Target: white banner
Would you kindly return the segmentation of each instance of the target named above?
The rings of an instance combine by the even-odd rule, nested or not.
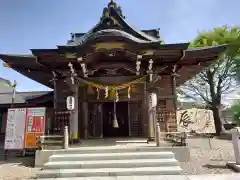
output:
[[[6,126],[5,143],[4,149],[10,149],[14,150],[23,149],[24,147],[25,126],[26,114],[26,108],[15,108],[13,109],[8,109],[8,113]]]

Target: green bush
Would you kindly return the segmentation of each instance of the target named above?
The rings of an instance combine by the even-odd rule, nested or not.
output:
[[[240,101],[238,101],[234,103],[231,108],[233,115],[233,121],[239,125],[240,125]]]

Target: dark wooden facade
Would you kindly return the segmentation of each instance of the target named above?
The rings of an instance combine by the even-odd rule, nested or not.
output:
[[[77,138],[97,138],[117,136],[138,136],[149,137],[154,136],[154,123],[150,123],[148,102],[150,93],[156,93],[158,101],[157,108],[157,119],[160,123],[162,131],[177,131],[176,114],[176,105],[177,101],[176,88],[208,66],[225,50],[225,46],[221,46],[196,49],[188,48],[189,43],[173,44],[164,44],[160,41],[158,30],[144,30],[142,31],[133,29],[126,21],[121,10],[117,4],[111,1],[106,8],[104,8],[100,22],[87,33],[72,33],[71,38],[66,45],[59,46],[55,49],[32,49],[33,55],[0,55],[1,59],[6,62],[8,66],[28,77],[45,85],[54,89],[54,98],[55,120],[56,126],[62,127],[69,124],[72,133],[78,131]],[[104,98],[104,90],[97,92],[97,88],[86,83],[86,81],[100,84],[107,86],[123,84],[144,76],[145,80],[131,86],[131,98],[128,98],[127,88],[119,90],[119,101],[116,108],[117,112],[119,129],[113,128],[113,102],[115,99],[108,97]],[[74,112],[70,114],[66,107],[66,96],[75,96],[76,102],[76,108]],[[141,62],[139,70],[137,67],[137,62]]]

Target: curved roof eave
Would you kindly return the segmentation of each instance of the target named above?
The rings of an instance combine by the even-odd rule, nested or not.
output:
[[[0,54],[0,60],[1,58],[4,62],[9,64],[11,68],[11,65],[14,65],[20,67],[37,69],[42,69],[43,67],[39,64],[38,64],[36,60],[36,56],[29,54],[25,55],[21,54],[20,55],[16,54]]]
[[[161,40],[153,37],[141,31],[134,28],[125,21],[118,13],[113,7],[110,7],[111,13],[117,17],[125,26],[131,29],[141,36],[142,37],[144,38],[142,39],[146,39],[146,41],[154,42],[158,41],[162,41]],[[82,36],[81,37],[77,39],[73,39],[71,40],[72,42],[67,43],[66,47],[67,46],[74,46],[81,45],[83,41],[84,41],[90,37],[94,31],[95,30],[102,24],[100,23],[104,23],[103,22],[102,18],[95,26]]]
[[[190,52],[191,51],[207,50],[209,50],[219,48],[219,49],[224,48],[225,49],[228,45],[227,44],[223,44],[223,45],[210,46],[198,47],[190,47],[186,50]]]
[[[185,53],[185,57],[184,58],[198,57],[202,56],[211,55],[219,55],[225,51],[226,51],[226,50],[228,46],[229,45],[217,45],[219,46],[214,46],[200,47],[192,48],[188,48]]]
[[[131,25],[120,16],[116,10],[112,7],[110,7],[112,12],[116,14],[114,15],[118,15],[117,16],[121,21],[122,23],[126,25],[126,26],[130,28],[144,38],[149,40],[150,41],[154,41],[161,40],[156,38],[155,38],[139,30],[138,30]]]
[[[92,34],[92,35],[88,37],[90,38],[83,39],[79,45],[82,45],[86,43],[91,40],[97,39],[97,38],[105,36],[122,37],[133,42],[140,44],[144,44],[159,43],[160,45],[161,41],[160,40],[150,41],[142,40],[124,31],[113,29],[105,29],[103,30],[97,31],[97,32]]]
[[[8,57],[16,57],[29,58],[35,58],[35,56],[31,54],[0,54],[0,59],[2,59]]]

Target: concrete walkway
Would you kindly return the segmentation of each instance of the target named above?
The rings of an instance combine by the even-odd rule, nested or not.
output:
[[[232,174],[224,174],[218,175],[214,174],[206,175],[173,175],[149,176],[128,176],[110,177],[85,177],[75,178],[71,178],[71,180],[240,180],[240,174],[236,173]],[[65,178],[57,179],[59,178],[55,178],[51,179],[43,179],[46,180],[69,180],[69,178]]]

